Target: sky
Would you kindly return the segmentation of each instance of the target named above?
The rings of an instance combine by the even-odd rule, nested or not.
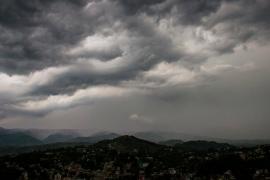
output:
[[[111,131],[169,131],[224,138],[270,138],[270,19],[270,0],[45,0],[0,0],[0,126],[10,128],[56,128],[95,129]]]

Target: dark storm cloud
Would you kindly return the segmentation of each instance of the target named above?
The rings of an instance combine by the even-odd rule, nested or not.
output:
[[[166,0],[136,0],[138,1],[130,0],[114,0],[123,6],[124,8],[124,12],[127,14],[133,15],[137,13],[139,13],[143,11],[149,10],[149,6],[155,5],[161,3],[165,1]]]
[[[181,63],[183,69],[174,69],[179,75],[197,73],[196,70],[211,57],[234,52],[235,48],[250,42],[265,43],[269,40],[270,14],[270,4],[268,0],[92,0],[30,0],[2,0],[0,4],[0,73],[4,73],[3,79],[9,79],[6,83],[7,88],[3,88],[6,94],[8,88],[23,88],[22,92],[15,91],[16,100],[7,101],[7,107],[0,106],[0,114],[12,114],[11,106],[30,101],[49,99],[56,95],[71,96],[79,90],[100,85],[121,86],[124,82],[134,81],[135,85],[147,83],[151,85],[162,84],[165,80],[159,77],[168,75],[167,69],[155,71],[149,77],[144,77],[146,73],[164,62],[169,63]],[[166,98],[174,99],[174,95],[168,89]],[[177,76],[172,73],[175,77],[171,81],[178,81]],[[55,67],[55,71],[47,70]],[[40,115],[37,111],[32,115]],[[18,114],[25,112],[17,110]],[[0,100],[2,95],[0,87]],[[207,77],[206,81],[212,78]],[[28,110],[26,114],[31,114]],[[190,40],[190,44],[186,44]]]
[[[83,38],[88,35],[94,34],[100,30],[95,28],[100,25],[106,24],[108,20],[103,20],[103,14],[97,13],[97,17],[88,16],[82,12],[88,1],[84,0],[74,1],[53,0],[45,1],[36,0],[32,1],[13,0],[9,1],[1,1],[0,21],[2,33],[0,38],[1,42],[0,48],[1,52],[0,62],[2,71],[13,73],[25,73],[51,66],[66,63],[67,58],[60,53],[62,48],[76,44]],[[151,16],[159,18],[175,18],[175,23],[194,24],[200,24],[202,18],[217,11],[223,1],[196,0],[186,1],[163,0],[155,1],[151,0],[143,1],[122,0],[124,1],[114,1],[110,2],[122,7],[124,12],[122,15],[120,8],[117,16],[113,16],[112,21],[121,20],[126,28],[131,31],[135,31],[133,34],[139,38],[146,38],[145,42],[138,43],[135,45],[149,47],[149,44],[157,47],[152,47],[153,51],[148,53],[160,57],[163,53],[157,53],[164,48],[170,51],[170,45],[166,38],[155,36],[155,29],[140,19],[135,17],[142,13],[147,13]],[[122,54],[121,50],[117,50],[110,53],[89,52],[80,57],[95,57],[108,60]],[[254,22],[260,18],[263,23],[266,16],[267,9],[260,9],[254,8],[253,13],[245,18]],[[168,52],[165,56],[175,56],[174,53]],[[252,1],[245,6],[252,9]],[[228,51],[233,48],[226,46],[223,51]],[[113,10],[105,8],[110,14],[114,14]],[[125,17],[129,13],[133,14],[133,17]],[[250,33],[244,36],[243,38],[248,38]],[[101,4],[100,9],[104,8]],[[179,59],[179,56],[174,59]]]
[[[60,53],[61,48],[77,42],[87,33],[91,33],[91,27],[89,25],[85,25],[85,20],[81,12],[87,1],[81,0],[75,1],[71,0],[67,1],[60,0],[52,1],[54,0],[45,1],[35,0],[31,1],[15,0],[5,0],[0,2],[0,26],[1,32],[0,39],[1,43],[0,48],[1,53],[0,60],[1,70],[10,73],[26,73],[54,65],[61,64],[62,57]]]
[[[59,12],[63,12],[68,9],[70,13],[74,13],[73,11],[79,10],[86,5],[87,1],[85,0],[67,0],[69,1],[61,0],[45,0],[47,1],[37,0],[26,1],[20,0],[1,0],[0,17],[0,23],[5,26],[13,28],[26,28],[39,26],[43,26],[46,21],[44,15],[47,15],[49,13],[56,13],[56,10]],[[63,8],[62,9],[54,9],[58,6]],[[70,14],[65,14],[68,15]]]
[[[60,77],[50,84],[45,85],[40,87],[34,88],[29,92],[29,95],[36,95],[45,96],[50,95],[69,94],[73,94],[76,90],[80,89],[84,89],[88,87],[90,85],[92,86],[105,84],[110,85],[118,85],[120,80],[123,79],[128,79],[135,76],[134,72],[126,71],[128,72],[123,72],[120,74],[112,74],[100,76],[93,74],[92,76],[90,73],[84,72],[86,73],[78,72],[70,73]]]
[[[262,25],[269,26],[269,22],[270,20],[269,16],[270,2],[266,0],[235,0],[230,3],[226,2],[228,6],[222,10],[222,13],[212,19],[216,21],[210,21],[210,24],[214,25],[219,23],[230,22],[236,22],[243,23],[242,25],[248,24],[251,25],[257,24],[258,25]],[[235,9],[234,6],[238,6]]]
[[[97,17],[89,16],[82,12],[84,7],[90,1],[82,0],[68,0],[70,1],[56,0],[43,1],[37,0],[30,1],[14,0],[5,0],[1,2],[0,16],[1,32],[0,40],[1,42],[0,48],[1,54],[0,60],[1,70],[5,72],[14,73],[25,73],[51,66],[66,63],[67,58],[60,53],[62,48],[76,44],[83,38],[99,31],[98,26],[107,27],[103,25],[109,20],[103,20],[103,14],[98,13]],[[269,3],[266,1],[257,1],[253,0],[245,1],[225,1],[219,0],[215,1],[205,0],[192,0],[188,1],[162,0],[155,1],[151,0],[142,1],[124,0],[110,2],[117,2],[112,5],[118,5],[124,9],[122,15],[120,8],[116,17],[114,15],[112,21],[121,20],[124,26],[139,38],[146,38],[144,42],[138,43],[135,45],[149,47],[149,44],[156,46],[152,48],[154,52],[148,52],[164,59],[159,51],[166,47],[169,52],[163,56],[174,56],[165,58],[172,59],[179,59],[181,56],[175,57],[175,53],[171,53],[170,45],[166,38],[156,36],[155,29],[146,23],[137,18],[140,14],[145,13],[158,19],[163,18],[173,18],[176,24],[210,25],[213,26],[221,22],[234,21],[237,23],[231,29],[233,32],[235,26],[262,26],[266,29],[269,25]],[[208,23],[203,23],[201,19],[217,11],[223,2],[229,2],[233,4],[240,4],[243,8],[237,11],[226,14],[220,17],[214,18]],[[110,53],[89,52],[80,57],[94,57],[107,60],[121,55],[122,51],[118,49]],[[236,32],[241,36],[238,40],[247,41],[259,29],[255,28],[254,29],[244,33]],[[234,43],[220,48],[220,52],[228,52],[232,50],[235,45]],[[105,8],[110,14],[114,14],[113,10]],[[127,13],[134,17],[126,17]],[[100,1],[92,1],[97,3]],[[104,6],[100,5],[100,9]],[[244,12],[248,9],[248,13]]]
[[[92,17],[88,16],[81,11],[88,2],[84,0],[74,1],[64,1],[60,0],[54,1],[43,1],[37,0],[31,1],[14,0],[10,1],[1,1],[0,21],[2,33],[1,38],[1,53],[0,62],[2,71],[10,73],[27,73],[39,69],[64,63],[67,57],[63,57],[60,53],[62,48],[68,46],[75,44],[84,37],[95,33],[95,29],[99,24],[106,23],[107,20],[103,20],[103,14],[97,14],[99,17]],[[149,30],[149,25],[139,22],[135,17],[129,18],[124,16],[127,14],[119,14],[116,18],[120,19],[124,24],[126,23],[129,30],[135,29],[140,37],[145,31],[145,36],[150,36],[149,40],[154,42],[152,44],[163,46],[163,42],[155,42],[155,37],[151,38],[153,30]],[[136,12],[141,13],[148,11],[149,7],[162,3],[167,3],[164,1],[116,1],[121,4],[125,13],[132,13]],[[182,8],[177,10],[186,17],[182,18],[190,22],[187,18],[188,13],[182,11],[194,8],[193,17],[198,15],[202,17],[200,10],[205,11],[210,3],[206,2],[187,1],[176,2],[177,6]],[[83,56],[97,57],[106,59],[115,57],[119,55],[121,51],[115,51],[110,54],[102,54],[95,52],[89,52]],[[160,10],[157,10],[156,13],[167,12],[167,8],[172,8],[175,2],[169,2],[170,6]],[[110,9],[103,9],[109,12]],[[194,11],[198,9],[198,13]],[[164,47],[158,48],[158,50]]]
[[[266,0],[241,0],[237,1],[233,1],[232,3],[225,3],[217,13],[210,16],[204,25],[205,27],[210,29],[215,27],[221,24],[227,24],[227,26],[222,33],[230,33],[233,38],[235,38],[238,43],[244,43],[250,40],[258,41],[263,43],[268,42],[270,35],[269,31],[270,21],[270,2]]]
[[[146,13],[152,15],[159,16],[157,17],[168,16],[168,17],[173,16],[178,20],[177,23],[192,24],[199,23],[202,18],[216,11],[220,6],[223,1],[221,0],[211,1],[213,0],[188,0],[190,1],[182,0],[140,0],[136,1],[132,0],[120,0],[116,2],[118,2],[122,5],[125,11],[124,12],[129,15],[132,15],[140,13]]]
[[[157,5],[152,7],[152,11],[149,12],[157,15],[162,14],[169,17],[173,16],[174,20],[175,18],[175,23],[178,23],[188,25],[195,25],[201,23],[202,18],[209,15],[209,14],[213,13],[218,10],[223,1],[221,0],[214,1],[210,0],[191,0],[187,1],[183,0],[177,1],[179,0],[169,0]]]

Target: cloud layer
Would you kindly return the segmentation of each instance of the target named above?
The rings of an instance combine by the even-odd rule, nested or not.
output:
[[[238,95],[238,88],[245,95],[237,97],[239,103],[244,102],[250,91],[236,86],[231,79],[248,76],[255,72],[263,75],[257,78],[265,79],[265,83],[260,84],[258,80],[254,80],[256,91],[260,92],[262,88],[268,88],[266,74],[261,68],[269,66],[266,53],[269,48],[270,29],[270,2],[266,0],[154,0],[43,0],[2,0],[0,4],[0,102],[0,116],[3,120],[16,118],[41,117],[66,110],[88,106],[94,108],[104,101],[108,100],[142,98],[146,99],[142,103],[159,102],[156,108],[172,114],[171,121],[181,125],[180,119],[191,119],[190,115],[185,115],[189,110],[180,115],[162,108],[164,102],[187,108],[186,99],[195,106],[194,113],[200,114],[200,107],[204,106],[211,110],[212,99],[223,102],[219,105],[226,111],[226,98]],[[151,119],[151,124],[155,129],[155,118],[157,126],[163,124],[165,120],[158,120],[153,109],[146,107],[145,112],[136,113],[136,106],[123,112],[115,112],[125,114],[127,122],[131,119],[143,123],[145,119]],[[260,101],[253,108],[254,113],[266,113],[259,110],[267,104]],[[257,57],[244,59],[241,54],[247,54],[252,51]],[[233,94],[222,94],[223,89],[232,87]],[[205,92],[196,89],[209,86]],[[262,114],[261,119],[267,119],[269,114]],[[219,117],[214,115],[208,124]],[[200,103],[195,99],[190,98],[198,95]],[[235,74],[234,78],[227,78],[229,74]],[[253,98],[259,100],[262,96],[257,95]],[[242,121],[243,117],[236,116]],[[223,82],[218,85],[217,81]],[[247,83],[247,78],[243,83]]]

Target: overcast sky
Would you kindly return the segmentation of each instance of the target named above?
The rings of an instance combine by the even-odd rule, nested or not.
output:
[[[235,138],[270,138],[270,0],[265,0],[0,0],[0,126],[11,128],[67,128],[96,129],[114,131],[144,131],[148,130],[173,131],[216,137]]]

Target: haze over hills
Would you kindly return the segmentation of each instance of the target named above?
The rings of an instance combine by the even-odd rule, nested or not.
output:
[[[81,142],[90,143],[94,143],[98,142],[102,140],[106,140],[106,139],[108,140],[116,138],[120,136],[119,134],[106,132],[100,132],[102,133],[93,134],[92,136],[86,137],[78,137],[71,140],[71,142]]]
[[[1,128],[0,131],[0,146],[28,146],[42,144],[61,143],[65,142],[76,143],[95,143],[102,140],[107,139],[112,139],[118,137],[119,135],[115,133],[107,132],[102,132],[94,133],[90,136],[83,136],[78,132],[86,132],[86,130],[65,130],[59,129],[61,130],[33,129],[29,130],[25,129],[9,129]],[[42,137],[46,134],[47,135],[43,139],[39,139],[38,137]]]
[[[164,149],[173,148],[178,149],[182,151],[199,151],[218,150],[216,151],[232,149],[235,147],[228,144],[204,141],[191,141],[183,142],[179,140],[176,144],[172,145],[165,142],[161,143],[157,143],[141,139],[134,136],[126,135],[120,136],[120,135],[116,137],[112,137],[106,136],[110,139],[105,139],[99,138],[99,140],[95,139],[99,136],[95,136],[89,139],[97,141],[78,141],[76,142],[72,140],[63,142],[51,142],[51,143],[33,140],[31,143],[27,142],[27,139],[18,138],[17,142],[12,144],[10,143],[0,147],[0,154],[1,156],[9,154],[19,154],[31,152],[36,151],[43,151],[57,149],[73,147],[84,146],[88,146],[92,145],[93,147],[101,149],[105,149],[109,147],[111,149],[115,149],[120,152],[125,153],[136,151],[147,153],[154,153]],[[19,144],[25,141],[25,144]],[[169,140],[168,142],[173,142]]]
[[[15,133],[1,134],[0,137],[0,147],[3,146],[26,146],[39,145],[43,143],[43,142],[33,137],[23,133],[17,132]]]
[[[134,136],[143,139],[150,141],[157,142],[164,142],[173,140],[190,141],[198,140],[213,141],[221,143],[227,143],[235,145],[244,146],[252,146],[262,144],[270,144],[270,139],[230,139],[218,138],[203,136],[188,134],[184,133],[172,132],[152,131],[147,131],[145,132],[140,132],[134,133]]]
[[[24,129],[18,128],[10,129],[2,128],[6,133],[9,132],[9,133],[16,132],[21,132],[25,134],[29,135],[35,138],[42,140],[46,138],[51,135],[55,134],[68,135],[75,137],[84,136],[89,136],[95,133],[97,133],[97,130],[79,129],[34,129],[32,128],[28,129]],[[1,130],[0,132],[1,134]]]
[[[134,133],[135,138],[136,137],[150,141],[157,142],[169,140],[173,139],[177,139],[185,141],[192,140],[209,139],[209,138],[201,136],[188,134],[184,133],[172,132],[154,131],[146,131],[144,132],[138,132]]]
[[[25,129],[24,130],[18,129],[10,129],[0,128],[0,146],[27,146],[47,144],[56,143],[86,143],[91,144],[96,143],[103,140],[108,140],[116,138],[124,134],[109,132],[102,132],[94,133],[89,136],[82,136],[79,132],[81,130],[45,130],[33,129],[29,130]],[[168,145],[182,144],[182,142],[191,141],[212,141],[220,143],[228,143],[233,145],[244,146],[253,146],[261,144],[270,144],[270,140],[267,139],[263,140],[234,140],[218,138],[214,138],[187,134],[183,133],[169,132],[162,132],[146,131],[144,132],[130,133],[128,134],[140,139],[161,144]],[[44,134],[48,135],[42,139],[36,138],[46,135]]]
[[[66,142],[71,140],[75,138],[76,136],[71,135],[67,134],[55,133],[56,134],[52,134],[47,137],[42,141],[47,144],[61,142]]]

